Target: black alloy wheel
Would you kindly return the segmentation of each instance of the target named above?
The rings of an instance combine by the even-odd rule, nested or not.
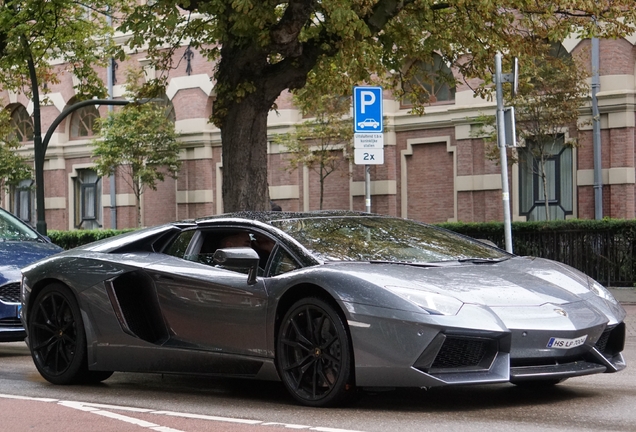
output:
[[[355,391],[352,373],[352,352],[349,334],[343,320],[334,307],[321,299],[312,297],[300,300],[293,305],[286,314],[280,326],[277,343],[276,357],[279,373],[286,388],[295,399],[305,405],[318,407],[335,405],[346,401]]]
[[[72,384],[84,382],[99,382],[109,377],[113,372],[87,370],[86,337],[79,307],[73,293],[65,285],[54,283],[43,289],[36,298],[29,314],[29,343],[33,359],[37,369],[44,378],[53,384]]]

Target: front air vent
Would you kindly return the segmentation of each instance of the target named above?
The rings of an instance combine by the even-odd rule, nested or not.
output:
[[[477,367],[481,365],[487,354],[492,341],[488,340],[447,337],[432,365],[432,369],[442,369],[472,367]]]
[[[20,303],[20,285],[19,281],[14,283],[10,283],[0,287],[0,301],[7,303]]]
[[[440,332],[428,345],[414,364],[413,367],[426,373],[435,374],[474,372],[484,372],[490,369],[500,349],[506,349],[506,343],[504,339],[497,339],[486,337],[455,335],[447,335]]]
[[[607,330],[603,332],[603,333],[597,342],[596,341],[595,347],[600,353],[604,352],[607,346],[607,343],[609,339],[611,330]]]
[[[624,322],[612,327],[606,329],[596,343],[595,348],[606,357],[611,357],[620,352],[623,351],[624,347],[626,332]]]

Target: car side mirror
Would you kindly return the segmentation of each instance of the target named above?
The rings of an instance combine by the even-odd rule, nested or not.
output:
[[[251,285],[255,284],[258,272],[259,256],[252,248],[246,247],[236,247],[234,248],[225,248],[216,250],[213,256],[214,263],[228,268],[237,269],[248,269],[248,276],[247,283]]]

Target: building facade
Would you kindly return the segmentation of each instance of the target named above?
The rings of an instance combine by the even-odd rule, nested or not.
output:
[[[434,223],[450,221],[481,222],[503,220],[501,168],[486,156],[487,149],[483,139],[475,137],[477,116],[495,113],[495,104],[476,97],[468,85],[459,84],[454,88],[440,86],[428,89],[433,96],[424,116],[409,114],[409,107],[384,92],[385,135],[384,164],[371,166],[371,211]],[[172,105],[176,129],[180,132],[182,168],[177,180],[168,178],[154,190],[146,190],[141,199],[143,226],[150,226],[174,220],[201,217],[223,212],[221,191],[222,163],[220,131],[208,121],[214,106],[214,87],[211,77],[212,66],[197,51],[186,53],[186,47],[178,55],[184,56],[178,68],[171,72],[165,96]],[[49,229],[129,228],[136,225],[136,200],[124,176],[101,178],[95,172],[92,157],[93,124],[96,118],[105,116],[109,107],[90,107],[77,110],[57,127],[48,147],[44,169],[46,221]],[[600,112],[603,191],[603,215],[614,218],[636,218],[636,154],[634,144],[636,136],[636,36],[600,42],[600,90],[597,95]],[[564,136],[577,139],[578,146],[564,146],[553,154],[546,169],[551,173],[548,187],[549,209],[554,218],[594,218],[593,127],[589,124],[581,128],[563,127]],[[290,131],[293,125],[306,120],[293,105],[291,95],[282,94],[269,117],[268,178],[271,198],[285,210],[294,211],[316,210],[319,206],[319,175],[304,166],[290,171],[288,149],[274,141],[274,135]],[[509,170],[509,187],[512,219],[518,221],[541,219],[545,213],[545,192],[532,168],[516,162]],[[324,209],[365,210],[365,166],[342,163],[339,169],[325,179]],[[33,153],[32,103],[25,95],[6,92],[0,94],[4,108],[10,111],[17,135],[23,144],[21,152],[30,157]],[[75,101],[72,75],[61,72],[59,83],[50,84],[41,111],[43,134],[61,112]],[[35,195],[32,181],[27,181],[2,193],[2,206],[35,225]],[[134,65],[144,67],[148,76],[153,77],[155,72],[143,54],[136,54],[115,69],[114,98],[122,98],[125,91],[123,80],[126,68]],[[569,40],[562,44],[571,53],[588,49],[590,41]],[[581,111],[581,120],[591,120],[590,104]],[[106,69],[100,72],[106,82]]]

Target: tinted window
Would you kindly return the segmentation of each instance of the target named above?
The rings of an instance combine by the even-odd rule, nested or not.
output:
[[[165,252],[166,254],[174,256],[180,258],[184,258],[187,248],[196,230],[192,229],[188,231],[182,232],[172,244]]]
[[[296,261],[292,258],[290,254],[281,247],[279,247],[276,252],[272,260],[270,272],[270,276],[274,276],[298,269],[299,267]]]
[[[451,232],[404,219],[375,217],[325,217],[321,218],[289,219],[271,222],[276,226],[285,231],[321,259],[327,261],[367,261],[371,260],[411,262],[431,262],[453,260],[468,258],[502,258],[508,256],[504,252],[479,242],[468,239]]]
[[[0,212],[0,241],[14,241],[35,240],[39,240],[39,238],[35,231],[11,214],[4,212]]]

